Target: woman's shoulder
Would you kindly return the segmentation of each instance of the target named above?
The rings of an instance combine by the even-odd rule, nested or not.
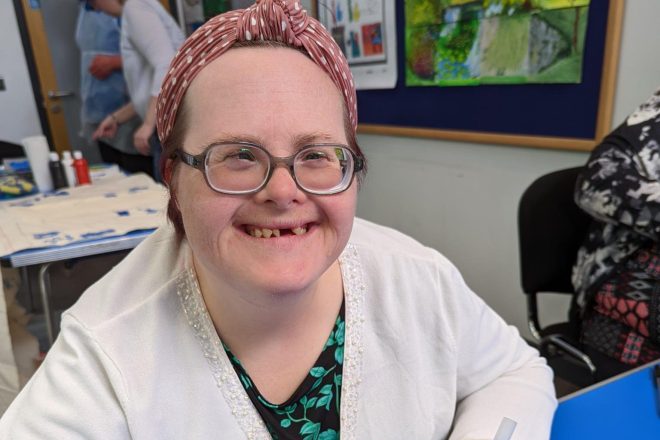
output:
[[[160,300],[166,292],[171,290],[176,279],[185,268],[185,247],[177,237],[170,224],[159,228],[136,247],[116,266],[84,292],[77,302],[67,312],[89,327],[98,326],[130,311],[135,310]]]
[[[393,228],[377,224],[361,218],[356,218],[354,222],[352,233],[349,242],[349,244],[358,249],[359,252],[372,254],[381,257],[410,260],[415,260],[419,263],[425,263],[449,267],[453,267],[449,260],[438,251],[421,243],[414,238]]]

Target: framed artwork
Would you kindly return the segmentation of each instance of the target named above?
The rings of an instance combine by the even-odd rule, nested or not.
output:
[[[405,0],[405,12],[406,86],[454,86],[496,84],[560,83],[580,83],[590,0],[521,0],[508,2],[447,0]]]
[[[397,80],[397,56],[395,2],[386,0],[321,0],[313,3],[313,10],[319,20],[333,36],[349,63],[358,90],[395,88]]]
[[[400,0],[395,3],[396,28],[397,78],[393,88],[380,90],[358,90],[359,133],[365,133],[421,137],[471,142],[589,151],[610,131],[619,51],[624,0],[543,0],[519,2],[504,0]],[[520,40],[528,44],[517,53],[501,43],[489,49],[491,54],[482,53],[482,78],[473,79],[450,72],[444,76],[418,75],[411,77],[411,72],[424,73],[424,57],[419,55],[419,41],[413,33],[420,32],[425,35],[435,32],[434,48],[444,49],[462,63],[470,56],[470,47],[451,46],[449,39],[450,31],[427,21],[430,14],[422,9],[413,12],[413,6],[429,6],[446,22],[451,15],[449,7],[481,9],[488,7],[503,7],[516,3],[540,6],[533,17],[513,17],[516,21],[506,32],[517,32]],[[548,74],[548,69],[535,68],[529,60],[516,64],[520,54],[529,54],[532,44],[530,35],[539,33],[541,28],[545,42],[557,30],[567,35],[568,44],[563,53],[569,53],[566,59],[555,62],[554,76]],[[480,41],[498,41],[493,22],[479,30],[473,19],[462,24],[463,29],[456,30],[459,25],[450,25],[457,42],[479,31]],[[353,6],[367,4],[369,0],[319,0],[316,9],[331,8],[339,3]],[[361,51],[365,58],[378,53],[378,45],[370,42]],[[544,29],[545,22],[552,24],[556,30]],[[561,75],[556,75],[557,65],[563,68]],[[508,70],[512,74],[507,78],[500,73]],[[516,15],[505,13],[501,20]],[[544,23],[529,23],[537,18]],[[436,63],[438,57],[426,57]],[[457,48],[459,52],[448,52]]]

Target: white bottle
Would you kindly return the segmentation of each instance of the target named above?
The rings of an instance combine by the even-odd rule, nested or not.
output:
[[[73,166],[73,159],[70,150],[65,150],[62,154],[63,156],[61,162],[63,166],[69,187],[74,187],[77,183],[76,177],[75,170]]]

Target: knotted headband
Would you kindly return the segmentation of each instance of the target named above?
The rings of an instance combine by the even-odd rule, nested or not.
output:
[[[208,64],[230,49],[237,42],[255,40],[264,40],[277,41],[296,48],[303,48],[315,63],[321,67],[330,77],[342,94],[353,130],[357,128],[357,107],[355,87],[347,62],[339,47],[324,27],[315,19],[308,16],[306,11],[300,6],[299,0],[259,0],[245,10],[234,10],[214,17],[199,28],[186,40],[173,59],[168,73],[163,81],[158,98],[157,113],[157,129],[160,140],[164,143],[170,134],[175,121],[178,109],[188,87],[197,74]]]

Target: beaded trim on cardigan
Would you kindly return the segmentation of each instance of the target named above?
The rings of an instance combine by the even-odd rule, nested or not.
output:
[[[364,275],[357,250],[353,245],[349,244],[342,254],[339,260],[341,268],[344,287],[345,303],[345,322],[346,328],[342,382],[342,393],[340,407],[340,438],[344,440],[355,440],[355,429],[357,424],[359,387],[362,375],[362,359],[363,349],[362,332],[364,320],[364,305],[366,288]]]
[[[249,440],[270,440],[271,438],[263,421],[251,402],[229,360],[207,310],[202,296],[194,269],[188,268],[179,275],[177,281],[177,292],[189,324],[199,342],[212,374],[239,425]],[[363,310],[366,287],[362,270],[357,251],[354,246],[349,244],[339,258],[344,288],[346,329],[341,402],[340,411],[340,435],[343,440],[354,440],[358,409],[358,391],[361,380],[362,366],[362,328],[364,320]]]
[[[198,340],[215,380],[239,425],[249,440],[272,440],[263,421],[246,394],[226,354],[221,341],[216,332],[203,300],[194,269],[190,268],[180,274],[177,280],[177,291],[189,324]]]

